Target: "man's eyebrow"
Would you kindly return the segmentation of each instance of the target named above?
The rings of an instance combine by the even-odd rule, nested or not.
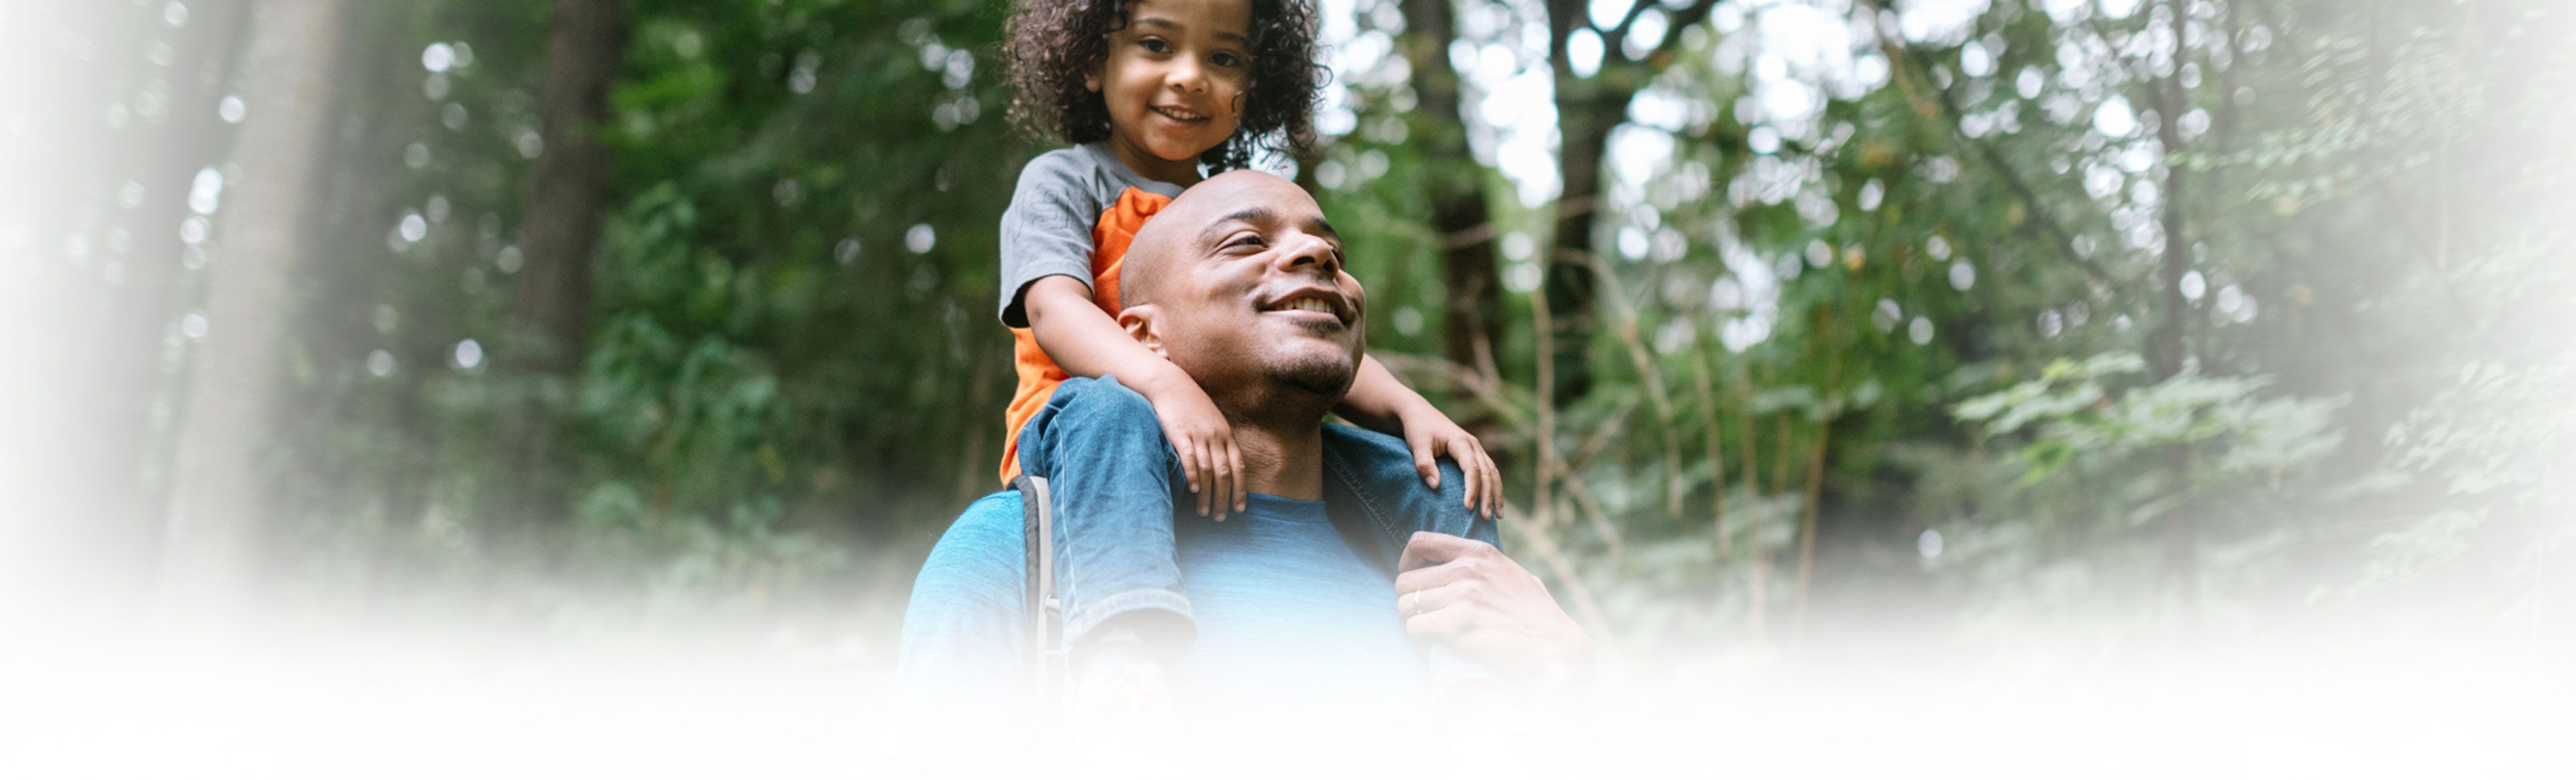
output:
[[[1209,223],[1209,227],[1202,233],[1202,242],[1213,243],[1218,240],[1222,231],[1231,223],[1242,223],[1263,224],[1275,221],[1276,213],[1266,207],[1254,206],[1241,209],[1225,215]]]
[[[1342,239],[1329,222],[1319,215],[1309,217],[1304,227],[1309,233],[1317,233],[1329,237],[1338,242]]]
[[[1254,206],[1237,210],[1212,221],[1202,235],[1202,243],[1216,243],[1227,227],[1236,223],[1247,223],[1257,225],[1271,224],[1279,220],[1278,213],[1266,207]],[[1342,240],[1337,231],[1320,215],[1308,216],[1299,227],[1307,232],[1326,236],[1338,244]]]

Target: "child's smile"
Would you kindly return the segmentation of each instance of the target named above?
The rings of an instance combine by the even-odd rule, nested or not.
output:
[[[1122,162],[1147,177],[1178,184],[1195,183],[1199,155],[1225,142],[1239,126],[1238,104],[1249,81],[1249,0],[1141,0],[1132,6],[1126,25],[1109,33],[1108,55],[1097,72],[1086,77],[1085,85],[1101,93],[1111,123],[1110,146]]]
[[[1171,119],[1185,124],[1202,122],[1211,118],[1205,114],[1200,114],[1178,106],[1158,106],[1151,109],[1155,112]]]

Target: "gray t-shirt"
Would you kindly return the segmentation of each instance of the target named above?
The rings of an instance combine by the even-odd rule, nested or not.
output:
[[[1024,166],[1011,202],[1002,219],[999,239],[1000,267],[999,315],[1006,327],[1028,327],[1021,299],[1027,286],[1038,279],[1059,274],[1074,277],[1088,287],[1093,283],[1094,233],[1105,213],[1117,204],[1130,188],[1167,198],[1178,197],[1181,186],[1145,178],[1120,162],[1102,141],[1043,153]]]

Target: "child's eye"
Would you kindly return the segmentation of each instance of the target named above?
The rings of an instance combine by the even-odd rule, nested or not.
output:
[[[1229,52],[1220,52],[1211,57],[1211,62],[1220,67],[1231,68],[1240,67],[1242,63],[1241,57]]]
[[[1151,53],[1169,53],[1171,47],[1169,43],[1159,38],[1147,38],[1141,40],[1139,45]]]

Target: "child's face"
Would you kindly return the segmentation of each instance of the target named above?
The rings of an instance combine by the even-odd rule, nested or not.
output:
[[[1182,182],[1195,180],[1197,156],[1225,141],[1238,127],[1237,105],[1249,81],[1250,0],[1139,0],[1131,6],[1126,26],[1110,33],[1107,57],[1097,71],[1086,76],[1086,86],[1102,94],[1112,126],[1111,146],[1127,164],[1153,179]]]

